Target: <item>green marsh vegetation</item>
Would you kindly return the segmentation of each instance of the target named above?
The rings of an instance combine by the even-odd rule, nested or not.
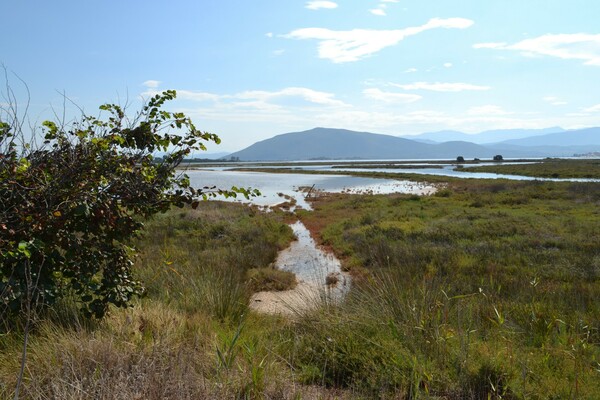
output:
[[[600,293],[600,184],[456,180],[430,198],[405,195],[381,196],[348,196],[334,195],[318,198],[313,212],[303,212],[301,218],[320,238],[321,242],[335,251],[356,278],[352,292],[340,309],[328,315],[329,324],[308,323],[306,329],[310,350],[302,361],[312,366],[310,378],[336,385],[360,386],[363,390],[396,387],[407,397],[480,398],[594,398],[600,397],[600,307],[598,300]]]
[[[296,318],[259,315],[248,310],[252,281],[292,239],[288,212],[263,213],[249,207],[217,202],[202,202],[197,210],[177,209],[148,221],[134,270],[147,289],[146,295],[127,310],[113,308],[101,323],[88,323],[66,300],[37,322],[32,335],[23,394],[27,398],[139,398],[150,399],[173,398],[443,398],[454,399],[507,398],[600,398],[600,284],[600,184],[590,183],[453,180],[434,196],[394,195],[320,195],[314,202],[314,211],[299,211],[299,216],[320,242],[335,252],[354,276],[354,286],[343,304],[325,303],[317,310],[299,312]],[[20,333],[10,332],[0,337],[0,398],[9,398],[19,366]]]
[[[248,277],[256,267],[265,269],[272,263],[278,251],[286,247],[293,238],[292,229],[284,222],[289,217],[282,213],[262,213],[253,208],[236,204],[216,202],[201,202],[197,209],[174,209],[147,222],[143,236],[137,244],[140,254],[133,269],[146,288],[146,295],[127,309],[111,308],[109,314],[100,322],[91,322],[80,313],[75,302],[65,299],[46,314],[39,315],[30,338],[28,362],[20,398],[43,399],[53,398],[70,399],[159,399],[260,397],[264,392],[274,396],[284,391],[279,385],[292,380],[274,354],[268,353],[269,341],[281,342],[272,331],[281,329],[274,324],[265,324],[261,316],[249,315],[248,303],[252,290]],[[14,330],[0,335],[0,398],[12,398],[19,366],[19,356],[22,345],[22,332]],[[273,382],[266,380],[269,375],[282,376]],[[285,391],[293,393],[293,387],[285,387]]]
[[[596,159],[546,159],[540,162],[512,165],[501,164],[475,167],[469,168],[469,171],[478,172],[486,172],[502,174],[518,175],[548,178],[569,178],[600,179],[600,160]]]

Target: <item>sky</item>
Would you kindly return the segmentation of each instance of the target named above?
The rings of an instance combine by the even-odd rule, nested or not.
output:
[[[143,100],[162,90],[176,89],[179,97],[166,108],[187,113],[199,129],[219,134],[221,146],[209,146],[209,152],[236,151],[279,134],[321,127],[340,128],[396,135],[408,135],[441,130],[459,130],[470,134],[491,129],[563,127],[567,130],[600,125],[600,0],[350,0],[310,1],[290,0],[167,0],[88,1],[4,0],[0,4],[0,62],[7,70],[8,83],[22,106],[29,102],[28,118],[34,122],[65,116],[70,119],[82,111],[95,116],[102,103],[126,104],[130,113],[140,108]]]

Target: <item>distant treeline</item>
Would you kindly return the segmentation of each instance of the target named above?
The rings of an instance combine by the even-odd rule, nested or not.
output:
[[[220,162],[238,162],[240,161],[239,157],[230,157],[226,158],[213,159],[207,158],[187,158],[183,160],[183,163],[213,163],[217,161]],[[162,162],[163,158],[163,157],[159,156],[154,158],[154,161],[158,163]]]

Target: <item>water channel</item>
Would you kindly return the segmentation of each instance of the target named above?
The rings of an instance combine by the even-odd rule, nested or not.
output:
[[[343,175],[334,175],[336,171],[332,171],[332,175],[325,175],[286,173],[274,173],[239,171],[198,169],[186,171],[192,186],[198,188],[215,185],[220,188],[229,188],[233,186],[257,188],[261,192],[260,196],[247,200],[241,196],[229,201],[249,202],[261,206],[270,207],[286,201],[284,196],[295,199],[297,207],[311,210],[310,204],[305,200],[305,190],[312,188],[317,191],[336,193],[342,192],[380,194],[398,193],[419,194],[424,195],[434,193],[436,186],[399,179],[385,179],[358,177]]]
[[[329,253],[318,247],[307,228],[298,220],[297,222],[291,225],[297,239],[286,249],[280,252],[274,266],[276,268],[294,273],[297,280],[297,285],[294,289],[280,292],[259,292],[252,297],[250,304],[251,308],[263,313],[280,314],[288,314],[301,313],[306,310],[317,307],[325,302],[334,303],[341,300],[350,288],[351,277],[346,273],[342,271],[340,262],[333,254]]]

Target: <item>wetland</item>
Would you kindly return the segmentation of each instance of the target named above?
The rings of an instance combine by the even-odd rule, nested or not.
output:
[[[142,251],[134,270],[148,290],[130,309],[114,309],[101,324],[88,324],[68,302],[40,321],[32,338],[25,393],[31,398],[64,398],[84,390],[104,399],[124,386],[149,398],[199,396],[218,398],[428,398],[432,399],[529,398],[600,398],[600,245],[600,182],[568,180],[569,173],[557,172],[564,180],[518,179],[462,179],[457,177],[384,171],[315,171],[317,175],[268,169],[273,172],[189,171],[192,182],[206,182],[222,174],[235,179],[211,184],[253,186],[268,193],[245,204],[210,200],[192,208],[175,209],[146,222],[146,229],[135,245]],[[0,377],[9,383],[18,367],[19,335],[0,336]],[[312,307],[307,307],[285,293],[308,286]],[[256,303],[268,304],[265,293],[282,312],[265,312]],[[595,163],[574,164],[568,168],[599,172]],[[514,172],[524,176],[535,164],[513,164]],[[334,281],[329,274],[337,275],[336,296],[327,296]],[[293,196],[297,207],[281,207],[291,200],[277,193]],[[306,194],[315,185],[319,190]]]

